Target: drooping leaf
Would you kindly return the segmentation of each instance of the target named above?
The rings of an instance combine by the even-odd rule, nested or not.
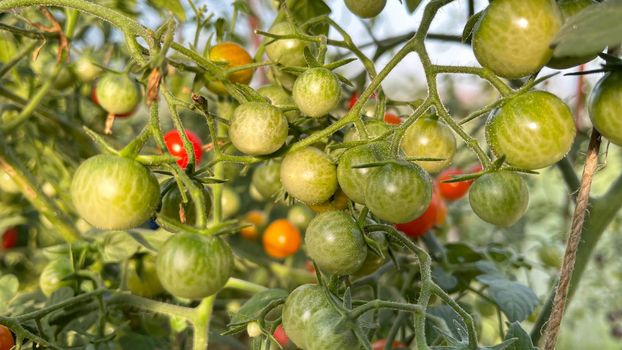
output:
[[[465,43],[470,41],[474,30],[475,26],[484,13],[484,11],[481,11],[474,14],[474,15],[469,18],[463,30],[462,37],[462,42]]]
[[[254,320],[256,320],[263,309],[275,300],[287,297],[288,293],[282,289],[269,289],[264,291],[263,291],[256,294],[244,303],[236,314],[232,316],[230,324],[234,325]]]
[[[488,296],[498,305],[501,310],[507,317],[510,322],[521,321],[525,320],[535,309],[538,303],[538,299],[534,292],[528,287],[520,283],[502,278],[497,275],[481,275],[477,277],[478,281],[488,286]]]

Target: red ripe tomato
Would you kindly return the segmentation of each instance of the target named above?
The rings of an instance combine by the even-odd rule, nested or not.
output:
[[[349,100],[348,101],[348,105],[347,103],[348,110],[352,109],[352,108],[356,103],[357,102],[360,95],[360,93],[355,91],[356,92],[353,92]]]
[[[414,220],[409,222],[395,225],[397,229],[403,232],[408,236],[413,238],[417,238],[422,236],[437,224],[439,215],[439,206],[444,205],[438,191],[434,190],[432,194],[432,198],[428,207],[424,213],[421,216]]]
[[[391,125],[400,125],[402,121],[400,117],[392,113],[386,113],[384,117],[384,122]]]
[[[187,166],[189,161],[187,153],[183,146],[183,142],[179,133],[177,130],[171,130],[164,135],[164,139],[168,152],[172,155],[179,158],[177,164],[184,170]],[[202,158],[202,144],[201,140],[197,135],[190,131],[186,130],[185,132],[193,147],[195,158],[195,164],[199,164]]]
[[[471,180],[456,182],[443,182],[449,180],[450,180],[457,176],[465,174],[462,170],[455,168],[450,168],[443,171],[438,177],[438,188],[441,195],[444,198],[451,201],[458,200],[466,195],[472,182]]]
[[[273,334],[274,337],[277,341],[282,347],[285,347],[289,341],[289,338],[286,333],[282,326],[282,325],[279,324],[275,330]]]
[[[15,345],[13,337],[10,330],[7,327],[0,325],[0,350],[8,350],[12,348]]]
[[[10,249],[16,246],[19,239],[19,234],[16,228],[8,228],[4,233],[2,237],[2,247],[5,249]]]
[[[385,346],[386,346],[387,340],[385,339],[379,339],[372,344],[372,350],[384,350]],[[393,341],[391,348],[392,349],[407,349],[407,345],[404,344],[398,341]]]

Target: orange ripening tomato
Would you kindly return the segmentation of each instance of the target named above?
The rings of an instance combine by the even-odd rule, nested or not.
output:
[[[432,229],[437,224],[439,213],[439,206],[442,205],[442,199],[439,194],[435,189],[432,194],[432,198],[428,207],[424,213],[421,216],[414,220],[409,222],[395,225],[397,229],[403,232],[409,237],[416,238],[423,236],[428,231]]]
[[[463,175],[465,173],[461,170],[456,168],[450,168],[445,170],[439,175],[437,180],[438,186],[439,191],[443,198],[452,201],[460,199],[466,195],[472,182],[473,181],[447,182],[443,182],[449,180],[450,180],[457,176]]]
[[[0,350],[7,350],[11,349],[14,345],[14,340],[10,330],[7,327],[0,325]]]
[[[209,52],[209,59],[214,62],[219,62],[226,63],[226,68],[233,68],[250,64],[254,61],[247,51],[238,44],[231,42],[222,42],[212,47]],[[244,69],[244,70],[233,72],[228,77],[230,81],[234,83],[247,84],[251,81],[254,71],[253,69]],[[222,82],[213,80],[208,78],[208,89],[220,95],[226,95],[227,92]]]
[[[295,254],[300,249],[302,238],[300,232],[297,227],[286,219],[279,219],[274,221],[265,229],[263,239],[263,245],[264,249],[268,255],[274,258],[281,259]]]
[[[242,222],[245,224],[249,224],[252,226],[248,226],[241,229],[240,233],[242,237],[246,239],[253,240],[257,239],[259,235],[259,227],[265,224],[266,220],[266,215],[262,211],[256,210],[252,210],[247,213],[244,218]]]
[[[386,113],[384,117],[384,121],[386,124],[393,125],[400,125],[402,121],[400,117],[392,113]]]
[[[386,346],[387,340],[385,339],[379,339],[372,344],[372,350],[384,350],[385,346]],[[407,345],[403,344],[398,341],[393,341],[391,348],[392,349],[407,349]]]

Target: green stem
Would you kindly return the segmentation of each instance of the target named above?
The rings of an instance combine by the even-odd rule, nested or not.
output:
[[[74,10],[66,9],[65,14],[66,12],[66,19],[64,32],[68,39],[71,39],[73,36],[77,22],[78,16],[78,11]]]
[[[248,281],[232,277],[226,282],[224,288],[234,289],[251,293],[257,293],[263,291],[268,288]]]
[[[193,350],[207,350],[209,341],[209,325],[213,309],[213,304],[215,299],[215,295],[204,298],[201,302],[194,310],[195,314],[192,323],[194,331],[193,340]]]
[[[360,317],[364,314],[372,310],[383,309],[389,309],[401,311],[406,311],[411,312],[417,314],[425,314],[426,309],[416,304],[404,303],[382,300],[372,300],[352,310],[351,315],[355,319]]]
[[[123,293],[119,292],[114,294],[107,302],[108,305],[123,305],[135,307],[141,310],[149,312],[153,312],[164,315],[183,318],[183,319],[191,321],[196,317],[194,309],[157,301],[127,293]]]
[[[463,74],[469,74],[478,76],[486,80],[505,97],[513,93],[513,90],[502,80],[498,77],[491,71],[485,68],[477,67],[453,66],[433,65],[429,68],[436,74],[444,73]]]

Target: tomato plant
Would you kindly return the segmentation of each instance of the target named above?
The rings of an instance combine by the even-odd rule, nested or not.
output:
[[[270,256],[274,258],[281,259],[294,254],[299,250],[302,239],[300,232],[297,227],[286,219],[280,219],[274,221],[267,226],[264,232],[262,240],[265,252]]]
[[[287,192],[295,198],[305,203],[312,204],[318,204],[327,201],[335,192],[337,188],[337,174],[336,167],[331,160],[325,153],[318,149],[313,147],[308,147],[286,155],[281,164],[280,175],[281,182]]]
[[[189,160],[188,154],[186,150],[180,133],[176,130],[169,130],[164,136],[164,142],[169,153],[173,156],[178,158],[177,163],[183,170],[188,166]],[[191,144],[194,154],[195,164],[199,164],[203,156],[202,143],[201,139],[196,134],[188,130],[183,131]]]

